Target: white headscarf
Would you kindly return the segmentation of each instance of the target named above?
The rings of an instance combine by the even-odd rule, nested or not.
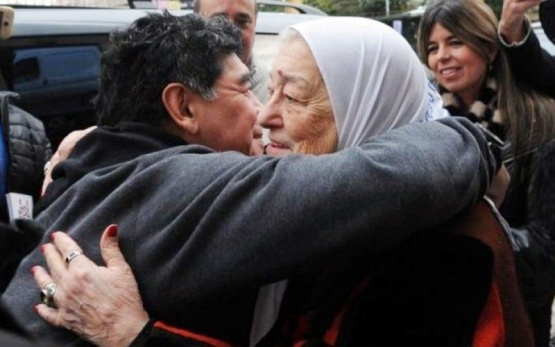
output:
[[[306,21],[292,26],[306,41],[313,55],[322,75],[331,101],[339,138],[338,150],[362,144],[370,137],[411,122],[435,119],[446,115],[442,107],[441,97],[427,78],[424,66],[420,62],[416,54],[406,40],[392,28],[380,22],[366,18],[350,17],[327,17],[321,19]]]

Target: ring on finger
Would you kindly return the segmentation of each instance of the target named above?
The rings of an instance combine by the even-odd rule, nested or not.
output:
[[[84,254],[80,251],[72,251],[65,257],[65,261],[69,266],[69,264],[73,259],[82,254]]]
[[[53,297],[56,291],[57,286],[54,282],[50,282],[44,286],[40,293],[40,297],[42,302],[48,306],[53,307],[54,303]]]

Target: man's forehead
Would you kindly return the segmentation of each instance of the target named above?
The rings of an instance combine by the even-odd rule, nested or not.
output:
[[[216,84],[228,84],[230,83],[240,85],[245,85],[250,83],[251,72],[242,61],[235,55],[233,54],[223,60],[223,70],[221,75]]]
[[[256,7],[255,0],[201,0],[199,4],[199,8],[200,12],[209,17],[219,15],[226,15],[232,11],[246,15],[254,15]]]

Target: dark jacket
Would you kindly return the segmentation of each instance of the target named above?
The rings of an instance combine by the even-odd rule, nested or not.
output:
[[[43,125],[39,120],[23,110],[10,104],[10,98],[18,94],[10,92],[0,92],[0,116],[3,132],[2,137],[5,142],[8,156],[8,164],[6,182],[6,192],[14,192],[31,195],[36,202],[39,197],[43,179],[43,169],[45,164],[52,156],[50,144],[46,136]],[[0,253],[2,257],[0,264],[0,291],[3,291],[13,274],[23,256],[33,249],[40,239],[43,231],[39,228],[30,227],[24,232],[5,224],[9,220],[8,216],[6,198],[0,196],[0,236],[2,241],[0,245]],[[25,220],[19,220],[18,224],[26,224]]]
[[[512,179],[510,188],[500,210],[511,226],[511,232],[515,240],[514,247],[517,251],[517,264],[522,281],[523,294],[529,307],[536,307],[551,304],[555,293],[555,242],[555,183],[555,140],[540,147],[538,151],[533,154],[528,177],[521,179],[516,178]]]
[[[530,173],[527,177],[513,177],[510,188],[501,211],[511,225],[511,230],[516,241],[515,247],[517,258],[516,263],[527,308],[534,327],[537,346],[545,346],[549,345],[551,322],[551,307],[555,291],[555,184],[552,179],[555,175],[555,146],[552,140],[551,144],[543,145],[532,155],[532,159],[527,161],[525,169]],[[534,31],[530,30],[529,36],[522,45],[509,47],[503,45],[515,79],[533,89],[555,98],[555,58],[542,48]]]
[[[555,183],[553,179],[555,175],[555,139],[541,146],[532,156],[527,169],[529,173],[525,178],[513,178],[511,185],[501,211],[511,225],[510,229],[514,242],[517,269],[520,280],[520,285],[529,315],[533,325],[537,346],[548,346],[550,337],[551,308],[555,294]]]
[[[42,122],[25,111],[13,105],[9,104],[11,98],[18,94],[10,92],[0,92],[1,117],[3,133],[3,138],[7,146],[8,154],[7,192],[15,192],[33,196],[35,202],[39,197],[43,179],[44,165],[49,160],[52,155],[51,147],[43,126]],[[1,207],[2,220],[7,221],[7,212],[6,207],[3,203]]]
[[[401,245],[390,252],[357,258],[345,263],[340,257],[333,266],[314,274],[305,274],[289,280],[277,321],[268,335],[257,345],[264,346],[460,346],[483,345],[533,346],[533,333],[520,294],[514,264],[514,256],[510,242],[497,216],[485,201],[449,221],[428,231],[415,234]],[[150,323],[135,341],[135,346],[158,346],[164,345],[189,346],[194,344],[194,334],[181,329],[167,327],[159,322]],[[206,345],[219,346],[212,340]]]
[[[42,241],[50,240],[50,231],[66,230],[82,247],[88,257],[100,264],[99,239],[101,231],[110,223],[119,223],[118,239],[123,253],[134,272],[147,312],[171,325],[188,327],[194,331],[241,345],[248,343],[253,305],[260,286],[333,263],[338,256],[348,257],[389,248],[400,243],[415,231],[444,221],[478,200],[485,191],[494,172],[495,161],[482,134],[468,121],[449,118],[424,124],[411,124],[374,138],[362,146],[323,156],[250,157],[234,152],[216,153],[203,146],[188,145],[160,130],[146,125],[126,123],[114,128],[100,128],[90,133],[77,144],[71,157],[56,168],[54,184],[60,179],[62,190],[55,185],[46,192],[59,196],[35,220],[47,230]],[[52,339],[61,345],[76,341],[77,335],[50,326],[32,311],[38,299],[37,288],[29,269],[33,265],[45,265],[41,251],[37,247],[24,259],[3,296],[7,306],[28,329],[40,339]]]
[[[425,233],[416,234],[393,252],[375,257],[359,259],[344,266],[336,266],[325,271],[319,276],[290,280],[277,325],[259,345],[348,346],[453,346],[488,345],[533,346],[532,332],[518,288],[512,249],[501,225],[487,203],[483,202],[453,219]]]
[[[511,70],[518,81],[528,84],[531,88],[535,89],[555,98],[555,57],[551,56],[547,51],[543,50],[535,33],[531,30],[528,38],[521,46],[508,47],[501,45],[506,53],[510,64]]]

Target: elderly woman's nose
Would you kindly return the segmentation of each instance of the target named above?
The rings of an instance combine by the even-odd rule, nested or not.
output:
[[[272,97],[267,104],[263,106],[258,115],[258,122],[262,127],[267,128],[277,128],[283,126],[283,119],[281,114],[281,110],[279,106]]]

